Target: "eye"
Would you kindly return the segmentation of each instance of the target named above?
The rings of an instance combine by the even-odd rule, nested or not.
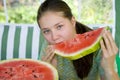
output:
[[[49,34],[50,32],[50,30],[49,29],[41,31],[45,34]]]
[[[58,25],[57,28],[57,30],[59,30],[64,26],[62,25]]]

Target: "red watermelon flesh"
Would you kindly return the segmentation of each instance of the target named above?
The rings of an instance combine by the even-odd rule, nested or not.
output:
[[[8,60],[0,62],[0,80],[58,80],[58,75],[57,71],[53,66],[48,63],[42,61],[38,61],[27,59],[15,59],[11,60]]]
[[[99,49],[100,47],[99,43],[102,36],[101,37],[102,32],[106,29],[108,29],[108,27],[101,27],[103,28],[98,28],[98,29],[91,31],[81,34],[76,34],[76,37],[73,39],[65,41],[59,43],[54,46],[55,48],[55,53],[63,57],[73,60],[78,59],[95,51]]]

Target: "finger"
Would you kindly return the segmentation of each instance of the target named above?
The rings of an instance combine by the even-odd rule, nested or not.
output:
[[[107,54],[105,53],[107,53],[105,45],[103,41],[103,38],[100,42],[101,47],[103,54],[101,54],[105,57],[107,57]]]
[[[46,54],[46,49],[43,49],[43,54],[41,58],[44,62],[45,61],[47,53]]]
[[[52,54],[51,52],[51,56],[50,54],[49,59],[47,59],[47,62],[51,62],[53,59],[55,55],[54,51]]]
[[[114,40],[111,33],[109,32],[111,31],[107,31],[107,36],[110,42],[112,49],[112,50],[115,55],[118,51],[118,49]]]
[[[106,45],[107,54],[111,56],[113,53],[110,41],[107,35],[107,34],[106,30],[103,36],[105,47]]]
[[[51,49],[53,48],[49,45],[45,48],[44,52],[45,51],[46,52],[50,50]]]
[[[47,49],[45,52],[46,54],[44,58],[45,61],[50,58],[48,57],[51,56],[52,52],[52,49]]]
[[[48,47],[46,51],[46,55],[47,54],[44,58],[43,60],[47,61],[51,61],[51,59],[52,59],[54,55],[54,51],[52,47]]]

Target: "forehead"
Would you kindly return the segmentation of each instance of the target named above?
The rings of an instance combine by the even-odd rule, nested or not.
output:
[[[44,16],[43,14],[39,21],[40,26],[43,27],[47,27],[50,26],[48,27],[55,25],[57,23],[59,23],[65,20],[67,18],[63,17],[63,13],[61,12],[53,12],[47,11],[49,12],[44,13]]]

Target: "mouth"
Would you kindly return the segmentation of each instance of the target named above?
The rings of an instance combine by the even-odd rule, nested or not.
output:
[[[57,44],[63,42],[63,40],[59,41],[55,41],[54,44]]]
[[[50,45],[55,45],[60,43],[64,41],[62,41],[56,42],[55,41],[47,43]]]

